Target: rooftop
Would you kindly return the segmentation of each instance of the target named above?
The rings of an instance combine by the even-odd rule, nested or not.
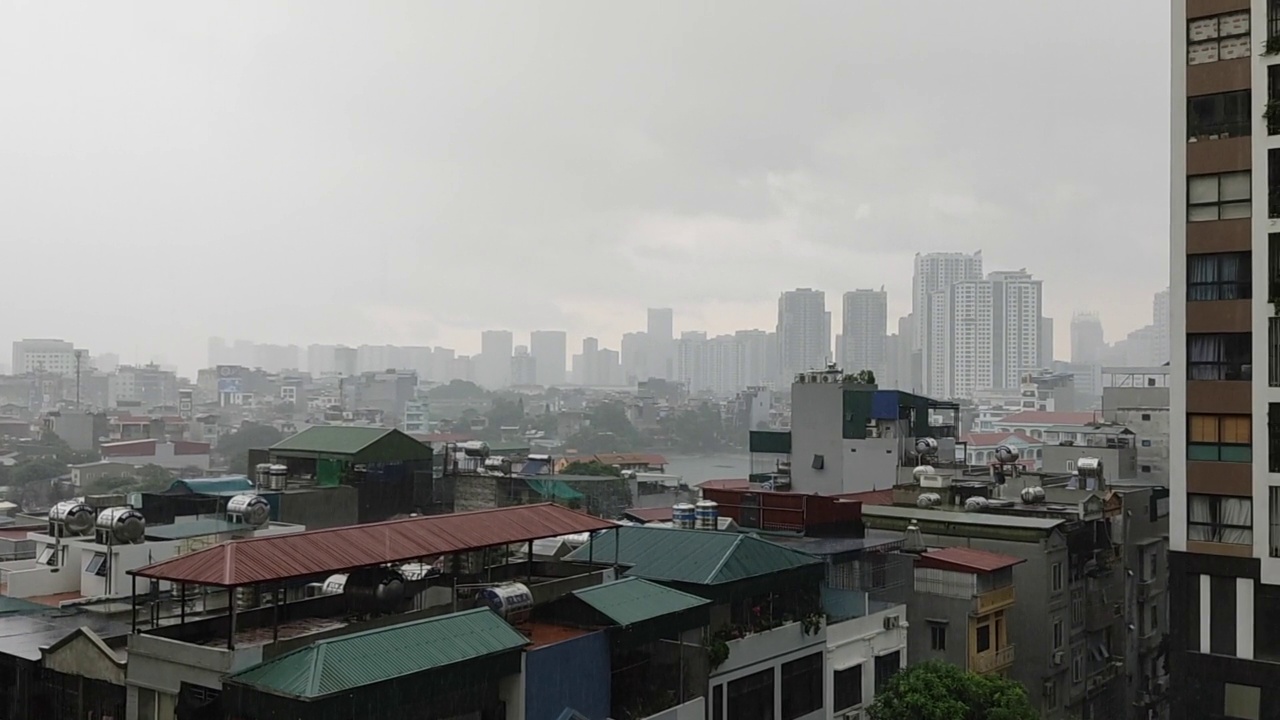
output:
[[[568,556],[568,560],[608,562],[616,557],[620,564],[628,566],[626,576],[703,585],[728,583],[816,564],[820,561],[809,555],[751,535],[705,530],[691,530],[652,526],[623,526],[600,534]]]
[[[463,551],[617,527],[614,523],[548,503],[430,516],[272,536],[234,540],[132,571],[137,576],[187,583],[231,587],[344,572],[357,568],[431,558]]]
[[[594,459],[603,464],[610,465],[635,465],[642,464],[650,466],[664,466],[668,464],[667,458],[659,454],[647,453],[607,453],[594,455]]]
[[[165,494],[191,493],[217,495],[232,492],[239,493],[250,492],[254,490],[255,484],[245,475],[231,475],[221,477],[175,480],[165,492]]]
[[[289,437],[268,448],[272,454],[297,454],[305,457],[314,455],[351,457],[357,462],[416,460],[430,460],[432,456],[430,447],[396,429],[380,427],[342,425],[316,425]]]
[[[769,536],[770,540],[784,546],[815,556],[824,557],[852,553],[875,551],[888,551],[900,549],[903,544],[903,537],[900,532],[867,530],[864,538],[819,537],[784,535]]]
[[[162,525],[147,526],[144,534],[149,537],[165,540],[175,540],[229,533],[255,529],[251,525],[232,522],[217,518],[204,518],[195,520]]]
[[[996,446],[1006,443],[1009,438],[1013,437],[1029,445],[1040,445],[1044,444],[1042,440],[1034,438],[1021,431],[1005,431],[1003,432],[979,433],[967,433],[961,436],[960,441],[968,443],[970,448]]]
[[[529,641],[487,607],[323,640],[234,674],[229,679],[270,693],[309,700],[472,659],[520,649]]]
[[[616,623],[620,627],[626,627],[665,615],[679,612],[710,604],[708,600],[656,584],[640,578],[630,577],[617,581],[575,591],[573,595]]]
[[[1066,519],[1053,519],[1004,514],[995,514],[979,512],[965,512],[940,509],[922,509],[914,507],[892,506],[875,506],[863,505],[863,516],[869,518],[878,517],[908,520],[933,521],[959,525],[965,524],[1007,528],[1045,531],[1050,530],[1064,523]]]
[[[32,661],[39,661],[41,657],[40,648],[53,645],[80,627],[86,627],[101,637],[115,637],[129,633],[129,626],[109,619],[100,613],[58,610],[42,607],[40,612],[16,612],[0,615],[0,653],[18,657]]]
[[[661,507],[641,508],[632,508],[628,509],[623,512],[623,516],[642,523],[671,521],[673,516],[673,511],[672,507],[666,506]]]
[[[1003,417],[995,422],[1000,425],[1022,424],[1037,425],[1069,425],[1076,426],[1087,425],[1099,422],[1101,418],[1100,413],[1087,412],[1022,411]]]
[[[920,556],[918,566],[953,571],[975,573],[988,573],[1011,567],[1026,561],[1024,559],[987,551],[964,547],[948,547],[928,550]]]

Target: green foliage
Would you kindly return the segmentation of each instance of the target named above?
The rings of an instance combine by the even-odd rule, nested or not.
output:
[[[86,494],[103,494],[141,492],[162,492],[168,489],[175,478],[173,473],[157,465],[149,464],[142,467],[135,469],[131,475],[123,476],[104,476],[86,486],[84,490]]]
[[[522,399],[513,400],[507,397],[496,397],[493,401],[491,407],[485,414],[491,430],[496,434],[499,428],[512,426],[523,427],[525,423],[524,405]]]
[[[674,447],[682,452],[698,453],[719,451],[731,446],[732,433],[715,407],[708,403],[702,403],[696,407],[682,410],[662,418],[659,422],[660,429]]]
[[[1038,716],[1022,686],[1012,680],[996,675],[979,675],[939,661],[930,661],[907,668],[894,676],[886,689],[878,695],[868,712],[871,720],[1035,720]]]
[[[567,464],[560,474],[574,475],[595,476],[622,477],[621,470],[613,466],[604,464],[595,459],[588,461],[575,461]]]
[[[285,435],[273,426],[245,421],[237,431],[221,438],[218,443],[216,451],[232,473],[249,474],[248,450],[269,447],[283,440]]]
[[[604,402],[592,408],[588,416],[588,426],[566,440],[569,447],[586,454],[593,454],[607,452],[633,452],[642,445],[642,436],[628,418],[623,404],[619,402]]]
[[[17,463],[11,470],[9,477],[11,485],[20,487],[33,482],[47,482],[66,474],[68,470],[66,463],[52,458],[31,458]]]
[[[852,374],[846,374],[843,380],[847,383],[866,385],[876,385],[876,378],[873,371],[864,369]]]
[[[481,399],[489,396],[488,391],[472,382],[456,379],[445,385],[441,385],[431,389],[427,393],[428,399],[437,399],[441,400],[452,399]]]
[[[100,459],[99,454],[92,452],[79,452],[74,450],[59,436],[54,431],[46,430],[41,433],[38,444],[54,455],[56,459],[64,464],[76,464],[94,462]]]

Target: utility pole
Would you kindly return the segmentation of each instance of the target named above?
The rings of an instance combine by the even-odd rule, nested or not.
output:
[[[83,351],[77,348],[74,352],[76,370],[75,401],[77,410],[81,409],[81,364]]]

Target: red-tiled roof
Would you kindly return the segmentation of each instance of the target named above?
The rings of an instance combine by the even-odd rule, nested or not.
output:
[[[886,489],[865,491],[850,493],[836,494],[835,497],[845,500],[852,500],[859,501],[866,505],[888,506],[893,504],[893,489]]]
[[[616,527],[614,523],[549,503],[407,519],[231,541],[132,571],[135,575],[176,582],[229,587],[337,573],[370,566],[411,561],[482,548]]]
[[[138,440],[122,441],[102,444],[100,449],[103,457],[131,457],[152,456],[156,454],[157,439],[140,439]],[[201,455],[210,453],[211,443],[178,440],[173,442],[174,454],[178,456],[187,455]]]
[[[1015,437],[1030,445],[1042,445],[1043,441],[1032,437],[1021,431],[1011,432],[975,433],[964,434],[959,440],[968,443],[970,449],[977,447],[994,447],[1006,443],[1010,437]]]
[[[1087,425],[1100,422],[1101,418],[1093,412],[1060,412],[1038,411],[1022,411],[996,420],[994,424],[1003,425]]]
[[[605,465],[635,465],[642,464],[655,467],[668,465],[668,460],[660,454],[646,453],[606,453],[594,455],[594,459]]]
[[[987,573],[1011,567],[1026,561],[1024,559],[992,552],[963,547],[951,547],[929,550],[920,556],[919,565],[938,569],[974,573]]]

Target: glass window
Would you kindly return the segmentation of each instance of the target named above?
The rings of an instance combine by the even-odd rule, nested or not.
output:
[[[931,649],[935,651],[946,651],[946,633],[947,627],[945,623],[929,622]]]
[[[1211,380],[1244,381],[1251,379],[1252,350],[1250,333],[1187,333],[1188,380]]]
[[[1269,554],[1272,558],[1280,557],[1280,487],[1273,486],[1268,488],[1269,517]]]
[[[85,568],[85,573],[105,577],[107,573],[106,555],[102,553],[94,553],[93,557],[89,561]]]
[[[1250,56],[1250,40],[1249,33],[1250,17],[1248,11],[1223,14],[1216,16],[1191,19],[1187,24],[1188,52],[1187,59],[1188,65],[1193,65]]]
[[[724,685],[717,685],[712,688],[712,720],[724,720],[724,702],[723,695]]]
[[[1051,588],[1053,592],[1061,591],[1063,587],[1063,566],[1061,562],[1052,563],[1051,570]]]
[[[1188,540],[1248,545],[1252,544],[1252,498],[1190,494],[1187,497],[1188,507]]]
[[[862,704],[862,665],[835,671],[833,678],[833,710],[838,714]]]
[[[1236,91],[1232,92],[1188,97],[1188,139],[1203,139],[1211,137],[1236,137],[1248,135],[1251,131],[1250,95],[1249,91]]]
[[[879,694],[885,690],[893,676],[899,672],[901,664],[900,652],[896,651],[875,658],[875,681],[876,693]]]
[[[1188,221],[1192,222],[1244,218],[1251,217],[1251,187],[1250,172],[1240,172],[1193,176],[1188,177]]]
[[[1059,619],[1053,621],[1053,648],[1057,650],[1061,649],[1065,642],[1065,637],[1063,621]]]
[[[983,624],[976,627],[976,652],[980,653],[985,652],[991,649],[992,645],[991,626],[988,624]]]
[[[727,716],[733,719],[742,718],[746,720],[774,720],[774,670],[772,667],[729,682],[727,689]]]
[[[1225,253],[1196,254],[1187,256],[1188,289],[1187,301],[1204,301],[1248,299],[1252,297],[1251,252],[1231,252]]]
[[[822,709],[824,692],[823,681],[823,653],[819,652],[783,664],[781,670],[782,720],[794,720],[802,716]]]
[[[41,552],[37,560],[37,564],[52,566],[56,564],[56,556],[54,548],[51,546],[46,546]]]
[[[1226,717],[1235,720],[1260,720],[1260,687],[1230,683],[1225,683],[1223,712]]]
[[[1188,460],[1235,462],[1252,462],[1251,416],[1246,415],[1217,415],[1193,414],[1188,416]]]

